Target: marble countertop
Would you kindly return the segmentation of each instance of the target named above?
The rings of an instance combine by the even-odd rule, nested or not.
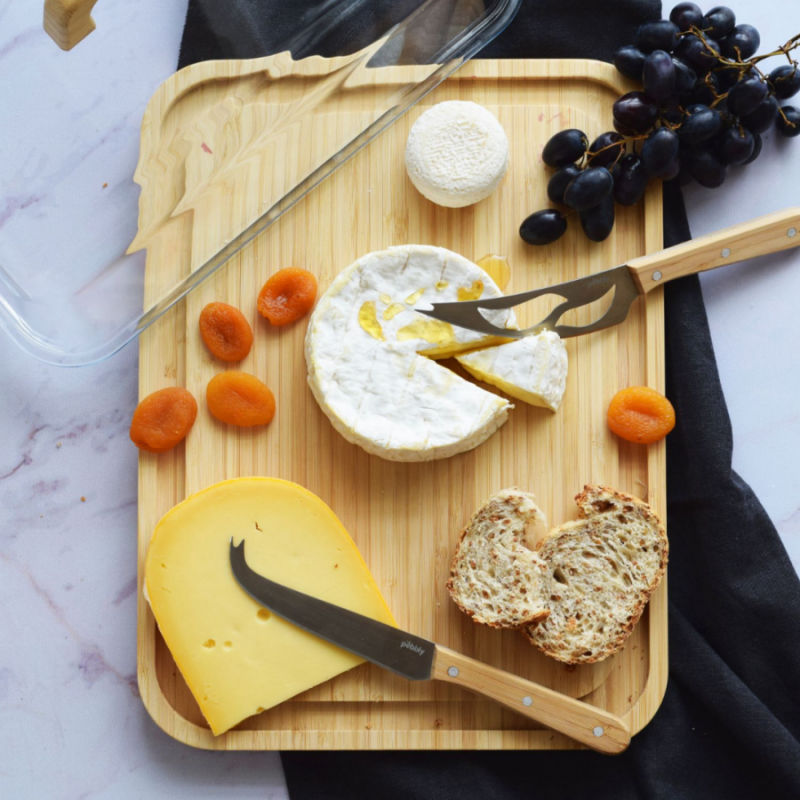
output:
[[[212,753],[194,750],[171,740],[149,718],[138,697],[135,672],[137,455],[126,434],[137,396],[137,348],[131,345],[101,364],[74,370],[45,366],[7,344],[0,362],[0,717],[0,794],[9,797],[54,800],[203,797],[286,798],[278,755],[266,753]],[[734,469],[755,489],[778,529],[796,568],[800,571],[800,390],[800,316],[795,309],[800,297],[800,251],[703,275],[702,281],[719,367],[734,429]],[[186,0],[105,0],[94,9],[98,29],[71,53],[61,53],[41,30],[41,3],[16,3],[0,1],[0,69],[6,82],[16,69],[58,70],[64,82],[74,76],[99,76],[82,88],[87,104],[109,102],[105,88],[123,77],[126,113],[119,128],[136,131],[147,100],[158,84],[175,69]],[[691,187],[685,197],[694,236],[799,202],[800,142],[778,141],[769,135],[758,163],[730,177],[723,192]],[[737,16],[758,25],[765,43],[779,43],[800,29],[800,7],[777,0],[736,0]],[[111,147],[114,174],[131,176],[138,155],[134,138],[121,139],[99,133],[96,147]],[[0,117],[0,146],[20,137],[19,116]]]

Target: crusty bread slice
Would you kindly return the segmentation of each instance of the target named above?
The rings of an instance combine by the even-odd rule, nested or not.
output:
[[[504,490],[494,495],[478,510],[462,533],[452,564],[447,589],[460,609],[476,622],[497,628],[517,628],[543,620],[549,613],[544,602],[550,593],[543,584],[548,580],[547,565],[527,544],[525,538],[526,525],[534,519],[545,520],[532,495],[514,488]]]
[[[550,581],[549,616],[535,625],[527,627],[522,631],[528,640],[546,654],[569,664],[594,663],[619,651],[631,633],[646,604],[665,572],[668,555],[668,541],[662,524],[647,504],[636,498],[602,486],[587,486],[576,498],[580,518],[555,529],[537,545],[538,554],[547,562]]]

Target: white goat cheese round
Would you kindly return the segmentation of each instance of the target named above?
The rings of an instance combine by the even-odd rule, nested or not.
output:
[[[405,153],[406,168],[413,184],[425,197],[438,205],[455,208],[469,206],[482,200],[492,193],[506,172],[509,152],[507,137],[502,126],[493,114],[478,104],[467,101],[446,101],[433,106],[422,114],[413,125],[408,138]]]

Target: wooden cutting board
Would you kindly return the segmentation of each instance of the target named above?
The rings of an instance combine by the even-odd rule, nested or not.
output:
[[[139,582],[147,545],[159,517],[188,495],[222,479],[248,475],[276,476],[303,484],[329,504],[353,536],[401,626],[461,652],[625,716],[633,732],[647,724],[660,704],[667,681],[667,606],[664,580],[623,652],[601,664],[569,668],[538,653],[518,634],[475,625],[449,600],[444,586],[458,534],[476,508],[496,490],[514,485],[534,492],[553,526],[576,516],[573,498],[586,483],[603,483],[645,498],[665,518],[665,444],[645,448],[620,441],[608,431],[604,417],[610,397],[622,386],[645,384],[664,391],[663,297],[660,289],[637,301],[623,326],[567,341],[570,368],[565,400],[557,414],[518,403],[507,424],[479,448],[447,460],[403,465],[370,456],[337,435],[309,392],[302,348],[306,322],[274,330],[256,314],[256,296],[264,281],[279,268],[299,265],[317,274],[323,292],[337,273],[364,253],[403,243],[429,243],[449,248],[475,260],[488,253],[505,254],[511,265],[510,293],[593,273],[662,247],[660,186],[652,186],[639,207],[619,210],[614,232],[604,244],[590,244],[573,219],[566,237],[548,248],[531,248],[516,233],[524,216],[548,205],[541,147],[557,130],[578,126],[592,138],[610,128],[612,101],[631,87],[611,66],[593,61],[472,61],[446,81],[142,334],[140,348],[140,396],[173,384],[188,388],[200,402],[198,419],[185,444],[164,455],[141,454],[139,480]],[[194,64],[160,87],[145,115],[137,180],[142,187],[139,234],[132,248],[146,247],[145,308],[158,300],[289,189],[335,140],[344,143],[373,120],[377,99],[383,100],[407,80],[409,66],[368,70],[371,79],[325,99],[326,80],[348,60],[311,58],[297,64],[284,54],[259,60]],[[159,634],[140,591],[138,632],[139,684],[144,702],[156,722],[178,740],[209,749],[479,749],[572,748],[578,745],[496,705],[447,685],[409,682],[367,664],[245,722],[220,738],[212,736]],[[475,100],[496,114],[510,137],[510,169],[498,191],[481,204],[461,210],[436,207],[415,191],[405,172],[402,153],[410,126],[427,107],[447,99]],[[221,299],[242,309],[256,333],[252,352],[238,368],[257,374],[277,395],[277,416],[268,428],[236,429],[213,420],[203,402],[208,379],[227,367],[211,357],[199,338],[198,315],[204,304]],[[275,124],[298,98],[314,91],[324,99],[294,136],[274,137]],[[521,311],[521,323],[532,322],[556,301]],[[589,323],[605,303],[576,313],[573,324]]]

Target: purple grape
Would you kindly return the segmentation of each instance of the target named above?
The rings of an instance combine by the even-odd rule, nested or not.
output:
[[[550,244],[562,236],[567,231],[567,220],[561,212],[555,209],[544,209],[532,214],[525,219],[519,229],[520,236],[528,244],[540,246]]]
[[[683,121],[685,114],[679,100],[674,97],[668,99],[664,104],[660,110],[660,119],[665,120],[673,125],[677,125]]]
[[[560,204],[564,204],[564,192],[569,183],[577,177],[581,172],[581,168],[574,164],[568,164],[557,169],[548,182],[547,189],[548,198],[554,203]]]
[[[674,94],[678,97],[682,97],[689,94],[694,88],[697,78],[695,71],[685,62],[676,56],[671,56],[675,72],[675,77]]]
[[[580,212],[579,217],[582,228],[587,238],[594,242],[601,242],[608,238],[613,228],[615,215],[615,205],[613,196],[609,194],[600,204],[594,207]]]
[[[663,181],[669,181],[675,179],[680,174],[682,167],[682,160],[678,154],[674,160],[671,168],[664,173],[661,177]]]
[[[769,76],[769,81],[773,88],[775,96],[779,99],[788,99],[792,97],[800,91],[800,68],[795,64],[785,64],[774,69]]]
[[[613,190],[614,182],[610,173],[605,167],[589,167],[574,179],[567,187],[564,193],[564,203],[575,210],[582,211],[599,205]]]
[[[559,167],[578,161],[584,154],[588,146],[588,139],[582,131],[575,129],[568,129],[556,133],[545,145],[542,155],[543,162],[551,167]]]
[[[754,74],[739,81],[730,89],[727,99],[727,107],[732,114],[738,117],[744,116],[756,110],[762,103],[767,96],[768,89],[767,84]]]
[[[721,94],[729,91],[732,87],[736,85],[740,78],[738,70],[734,68],[722,69],[717,73],[711,73],[717,75],[717,83]]]
[[[641,154],[641,160],[647,174],[653,177],[662,177],[671,171],[675,161],[678,157],[679,147],[679,139],[677,134],[669,128],[663,127],[655,131],[645,140]]]
[[[779,112],[779,108],[778,103],[774,95],[768,95],[763,103],[748,115],[741,117],[741,122],[743,126],[753,133],[764,133],[774,124]]]
[[[614,55],[613,62],[618,71],[627,77],[633,80],[640,81],[641,79],[646,55],[633,45],[627,45],[618,49]]]
[[[631,153],[624,156],[619,163],[619,169],[614,179],[614,191],[613,195],[616,202],[624,206],[631,206],[640,201],[646,190],[649,178],[638,154]]]
[[[781,108],[783,115],[778,116],[775,123],[777,129],[779,133],[788,138],[793,138],[800,135],[800,110],[794,106],[786,105]]]
[[[693,178],[702,186],[709,188],[718,188],[726,179],[726,168],[722,161],[707,149],[700,149],[689,153],[688,168]]]
[[[697,80],[692,91],[686,100],[690,104],[702,104],[707,106],[714,102],[716,96],[714,92],[721,94],[718,81],[718,73],[712,72]]]
[[[637,31],[635,44],[642,52],[647,53],[657,50],[673,51],[678,45],[680,40],[678,35],[679,30],[676,24],[666,20],[643,23]]]
[[[703,106],[693,112],[683,123],[678,132],[681,142],[689,145],[701,143],[716,136],[721,130],[723,126],[722,119],[717,111]]]
[[[646,58],[641,79],[644,87],[645,93],[657,101],[664,100],[671,96],[675,90],[676,73],[675,66],[669,53],[662,50],[654,50]]]
[[[692,2],[681,2],[672,9],[669,17],[670,21],[676,25],[680,31],[688,31],[692,26],[702,28],[703,14],[699,6]]]
[[[624,146],[620,144],[618,147],[611,146],[622,141],[624,136],[615,131],[609,131],[602,134],[596,138],[589,148],[589,154],[596,153],[598,154],[591,157],[590,166],[597,166],[609,167],[618,157],[623,150]]]
[[[719,62],[713,51],[720,52],[720,45],[714,40],[706,37],[707,45],[698,37],[693,35],[688,35],[683,37],[679,46],[676,51],[676,55],[693,67],[698,74],[703,74],[709,71]]]
[[[613,105],[614,124],[615,128],[622,133],[644,133],[652,127],[657,117],[658,107],[654,99],[642,92],[629,92],[618,99]]]
[[[722,54],[732,60],[738,60],[737,47],[740,52],[741,60],[746,60],[755,54],[760,45],[760,35],[757,29],[750,25],[746,24],[742,24],[737,26],[721,42]]]
[[[714,38],[719,39],[729,34],[735,27],[736,21],[734,12],[729,8],[725,6],[718,6],[711,9],[705,16],[702,21],[701,29],[711,34]]]
[[[755,139],[753,133],[745,129],[740,130],[739,126],[733,126],[724,131],[719,138],[715,150],[721,161],[727,164],[738,165],[746,163],[751,156],[755,146]]]
[[[759,133],[753,133],[754,141],[754,147],[753,152],[749,158],[744,162],[744,165],[750,164],[757,159],[761,152],[763,143],[761,137]]]

